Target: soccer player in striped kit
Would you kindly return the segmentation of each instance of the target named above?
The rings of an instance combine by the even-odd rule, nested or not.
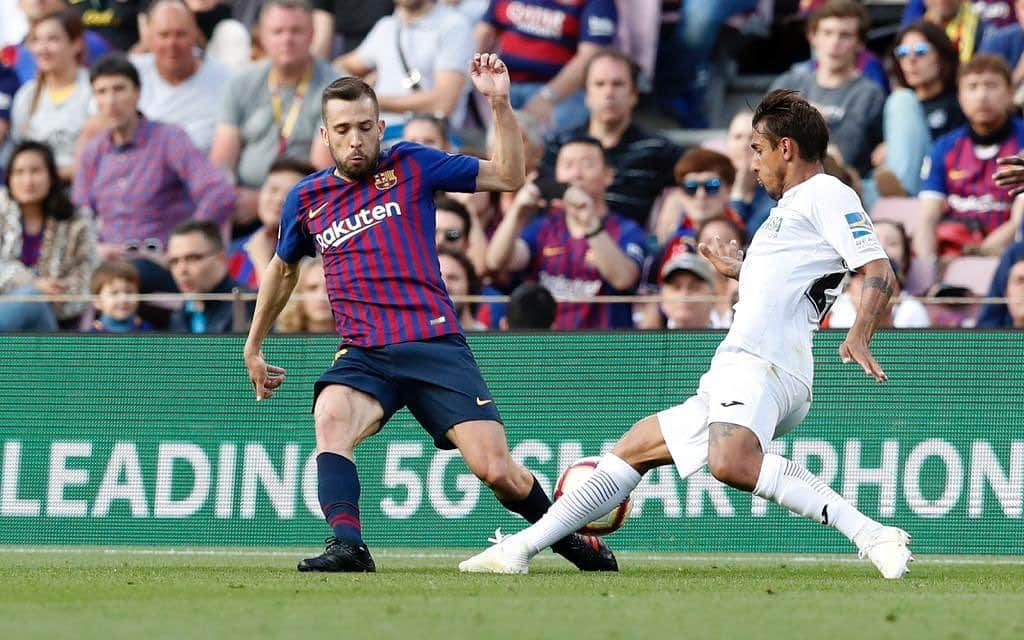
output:
[[[458,448],[471,471],[487,485],[505,507],[534,523],[552,504],[532,474],[510,456],[499,413],[467,345],[441,278],[435,244],[435,191],[514,191],[523,185],[525,168],[521,135],[508,99],[510,80],[505,64],[493,54],[476,54],[469,69],[475,87],[490,101],[497,138],[492,160],[480,160],[403,142],[381,154],[379,144],[385,128],[373,88],[352,76],[336,80],[323,91],[323,138],[337,165],[305,178],[292,189],[284,203],[277,252],[264,273],[244,357],[257,400],[271,398],[284,379],[284,369],[266,363],[261,352],[262,342],[295,287],[301,257],[322,253],[328,292],[341,341],[333,363],[314,386],[314,408],[320,504],[333,533],[323,554],[299,562],[299,571],[375,571],[374,561],[362,539],[358,504],[360,487],[352,450],[361,442],[378,431],[398,409],[406,405],[440,449]],[[617,570],[616,558],[601,540],[572,534],[552,547],[582,570]]]

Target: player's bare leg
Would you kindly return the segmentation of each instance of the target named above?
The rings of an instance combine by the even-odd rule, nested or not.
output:
[[[884,526],[861,513],[851,504],[803,466],[774,454],[764,454],[758,437],[748,428],[732,424],[719,422],[711,424],[708,463],[712,475],[721,482],[779,504],[793,512],[820,523],[836,528],[860,549],[861,557],[869,557],[886,579],[900,579],[908,570],[907,566],[913,559],[907,546],[910,536],[900,529]]]
[[[460,570],[466,572],[513,573],[527,573],[529,559],[544,549],[576,531],[591,520],[608,512],[627,497],[639,482],[643,474],[651,469],[673,462],[662,434],[657,416],[653,415],[638,422],[621,438],[610,453],[604,456],[592,475],[577,489],[563,496],[535,524],[521,532],[498,541],[496,545],[461,563]]]
[[[551,501],[530,471],[512,459],[503,427],[499,422],[488,420],[477,420],[460,423],[448,431],[447,436],[458,448],[471,471],[492,490],[504,507],[533,523],[541,519],[551,506]],[[617,571],[617,563],[614,555],[604,542],[594,536],[583,536],[570,532],[551,544],[553,550],[584,571]]]
[[[319,394],[314,409],[318,474],[318,496],[324,515],[334,535],[327,539],[326,551],[319,556],[301,561],[298,566],[299,571],[375,572],[375,563],[362,539],[358,504],[360,487],[354,460],[354,449],[361,442],[380,430],[384,412],[380,404],[373,396],[347,386],[329,385]]]

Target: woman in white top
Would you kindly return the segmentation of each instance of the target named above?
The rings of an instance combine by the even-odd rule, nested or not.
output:
[[[901,287],[908,269],[911,253],[909,239],[902,224],[893,221],[881,220],[874,223],[876,235],[882,248],[890,259],[899,284],[896,288],[891,299],[890,315],[882,319],[882,326],[901,328],[924,328],[930,326],[930,318],[926,307],[919,301],[908,295]],[[845,291],[837,298],[828,318],[828,327],[833,328],[852,328],[859,302],[862,279],[854,275]]]
[[[60,176],[65,181],[70,181],[74,175],[74,164],[76,145],[91,110],[92,97],[88,71],[80,66],[84,53],[83,25],[80,17],[74,12],[62,11],[43,18],[31,27],[26,43],[38,63],[36,77],[21,87],[15,96],[12,107],[12,137],[14,141],[33,140],[46,143],[54,151]]]

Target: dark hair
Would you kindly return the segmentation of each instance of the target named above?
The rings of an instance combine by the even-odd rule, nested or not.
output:
[[[510,330],[545,330],[550,329],[555,320],[557,311],[557,303],[548,289],[539,283],[535,282],[525,282],[514,289],[510,295],[506,310],[506,319]]]
[[[482,282],[472,263],[466,255],[461,251],[444,246],[442,246],[437,249],[438,256],[448,256],[456,260],[461,266],[466,274],[468,285],[468,295],[474,296],[479,295],[482,289]],[[471,303],[470,308],[474,314],[478,306],[478,303]]]
[[[924,21],[919,21],[906,27],[897,34],[894,44],[888,53],[896,84],[902,87],[909,88],[908,84],[895,54],[896,49],[908,34],[917,33],[927,41],[935,51],[937,55],[943,92],[955,89],[959,64],[959,54],[955,46],[942,28],[930,22]]]
[[[463,227],[463,233],[468,237],[471,227],[472,220],[468,209],[460,202],[443,193],[439,193],[434,197],[435,208],[451,212],[457,215],[461,220]]]
[[[326,104],[331,100],[356,101],[364,97],[369,97],[374,105],[375,110],[379,115],[379,105],[376,94],[371,86],[359,78],[350,76],[345,76],[332,81],[322,92],[322,117],[326,125]]]
[[[740,248],[745,248],[747,244],[747,235],[745,230],[734,220],[726,216],[718,216],[706,220],[702,223],[697,231],[696,239],[699,243],[701,235],[704,231],[711,223],[716,222],[724,223],[733,230],[737,237]]]
[[[130,61],[126,55],[121,52],[115,51],[102,55],[92,66],[90,70],[90,82],[94,83],[101,77],[119,76],[127,78],[137,89],[141,88],[141,82],[137,69]]]
[[[58,22],[71,42],[82,41],[83,45],[79,52],[77,61],[80,65],[83,61],[85,52],[84,41],[84,26],[81,16],[75,11],[68,9],[48,14],[30,26],[29,33],[29,38],[34,37],[34,31],[43,22],[54,20]],[[43,72],[37,68],[35,77],[36,83],[29,111],[30,116],[35,113],[44,87],[46,83]],[[25,127],[27,131],[30,119],[26,119]]]
[[[115,259],[102,262],[93,273],[90,284],[90,289],[93,294],[98,294],[103,287],[114,279],[121,279],[130,282],[138,289],[140,284],[140,278],[138,270],[131,262],[121,259]]]
[[[961,79],[969,74],[994,73],[1003,77],[1007,84],[1012,87],[1012,72],[1007,62],[1000,55],[980,53],[973,57],[966,63],[960,67],[958,79]]]
[[[287,172],[296,173],[303,176],[307,176],[316,172],[316,168],[306,160],[287,156],[278,156],[271,164],[267,172],[268,175],[279,172]]]
[[[807,23],[807,33],[811,34],[816,31],[821,21],[828,18],[856,18],[858,22],[858,37],[861,43],[866,43],[871,21],[870,14],[860,1],[854,0],[829,0],[816,11],[812,13]]]
[[[560,141],[559,153],[567,146],[573,144],[581,144],[591,146],[599,150],[602,161],[605,166],[609,166],[606,150],[596,138],[585,134],[572,135]]]
[[[5,184],[9,194],[13,198],[10,183],[15,161],[22,153],[35,152],[42,156],[50,182],[49,190],[43,200],[42,205],[44,216],[62,221],[72,218],[75,210],[61,182],[53,152],[47,144],[31,140],[25,140],[16,145],[12,151],[7,164]]]
[[[638,63],[633,60],[629,55],[621,51],[611,48],[603,48],[589,58],[585,66],[583,78],[585,87],[588,80],[591,68],[599,59],[609,59],[617,61],[621,63],[627,67],[632,88],[634,92],[638,90],[638,80],[641,69]]]
[[[683,154],[676,163],[673,171],[676,182],[681,183],[685,176],[690,173],[712,172],[717,173],[722,181],[730,185],[735,182],[735,167],[727,156],[715,151],[698,147],[691,149]]]
[[[424,121],[433,124],[437,129],[443,142],[448,141],[449,125],[447,118],[430,113],[422,112],[418,112],[410,115],[406,121],[406,124],[416,121]]]
[[[180,236],[192,233],[200,233],[213,245],[216,250],[224,250],[224,244],[220,228],[215,222],[208,220],[190,219],[177,224],[172,231],[171,236]]]
[[[782,138],[790,138],[797,143],[799,150],[799,157],[806,161],[822,161],[825,157],[829,139],[828,129],[822,114],[794,90],[777,89],[768,93],[756,108],[752,120],[752,127],[756,132],[759,124],[763,123],[763,130],[758,132],[765,137],[774,149]]]

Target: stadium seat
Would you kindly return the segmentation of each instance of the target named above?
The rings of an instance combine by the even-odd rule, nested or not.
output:
[[[920,207],[918,198],[898,198],[888,197],[878,199],[870,212],[870,216],[873,221],[887,220],[901,223],[908,234],[912,234],[914,225],[919,215]]]
[[[977,294],[982,296],[987,294],[999,261],[999,257],[979,256],[966,256],[954,259],[946,268],[942,281],[947,284],[965,287]]]

